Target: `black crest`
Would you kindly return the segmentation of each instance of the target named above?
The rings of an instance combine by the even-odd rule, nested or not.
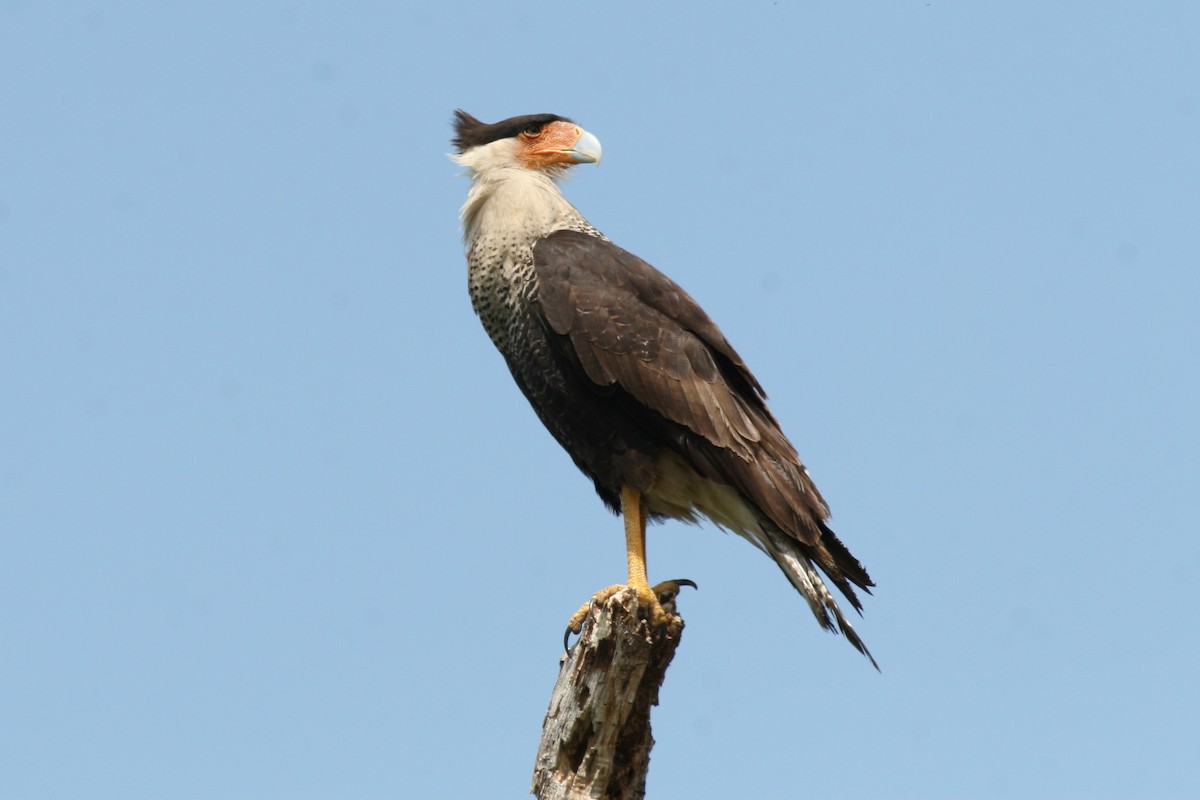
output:
[[[571,121],[564,117],[552,114],[540,114],[516,116],[491,124],[486,124],[460,109],[454,112],[454,123],[455,135],[451,142],[459,153],[480,145],[515,136],[529,127],[543,125],[557,121]]]

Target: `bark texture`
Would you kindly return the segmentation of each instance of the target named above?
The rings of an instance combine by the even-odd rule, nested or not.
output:
[[[638,800],[644,797],[652,740],[649,710],[658,703],[659,691],[677,647],[684,624],[675,611],[673,596],[663,603],[671,618],[666,628],[654,632],[640,615],[634,590],[626,589],[591,611],[578,642],[560,661],[560,672],[548,707],[535,764],[532,791],[541,800]]]

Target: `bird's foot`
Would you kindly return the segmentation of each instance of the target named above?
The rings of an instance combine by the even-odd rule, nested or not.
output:
[[[601,605],[623,590],[633,588],[637,594],[639,611],[642,617],[647,620],[653,630],[664,628],[675,613],[674,601],[683,585],[697,589],[696,583],[685,578],[662,582],[652,587],[645,585],[613,585],[599,591],[570,617],[564,637],[564,649],[572,633],[579,634],[589,613],[594,606]]]

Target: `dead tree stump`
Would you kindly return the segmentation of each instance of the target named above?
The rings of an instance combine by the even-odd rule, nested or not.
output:
[[[659,691],[676,650],[684,624],[674,609],[674,596],[663,602],[671,620],[665,628],[655,631],[639,615],[636,593],[627,588],[591,611],[577,644],[560,661],[560,672],[551,697],[536,758],[531,791],[541,800],[640,800],[644,795],[652,741],[649,710],[658,703]]]

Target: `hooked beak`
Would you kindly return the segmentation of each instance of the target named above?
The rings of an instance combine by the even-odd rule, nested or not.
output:
[[[574,144],[566,153],[574,163],[590,163],[599,164],[601,160],[602,150],[600,142],[594,135],[579,127],[579,137]]]

